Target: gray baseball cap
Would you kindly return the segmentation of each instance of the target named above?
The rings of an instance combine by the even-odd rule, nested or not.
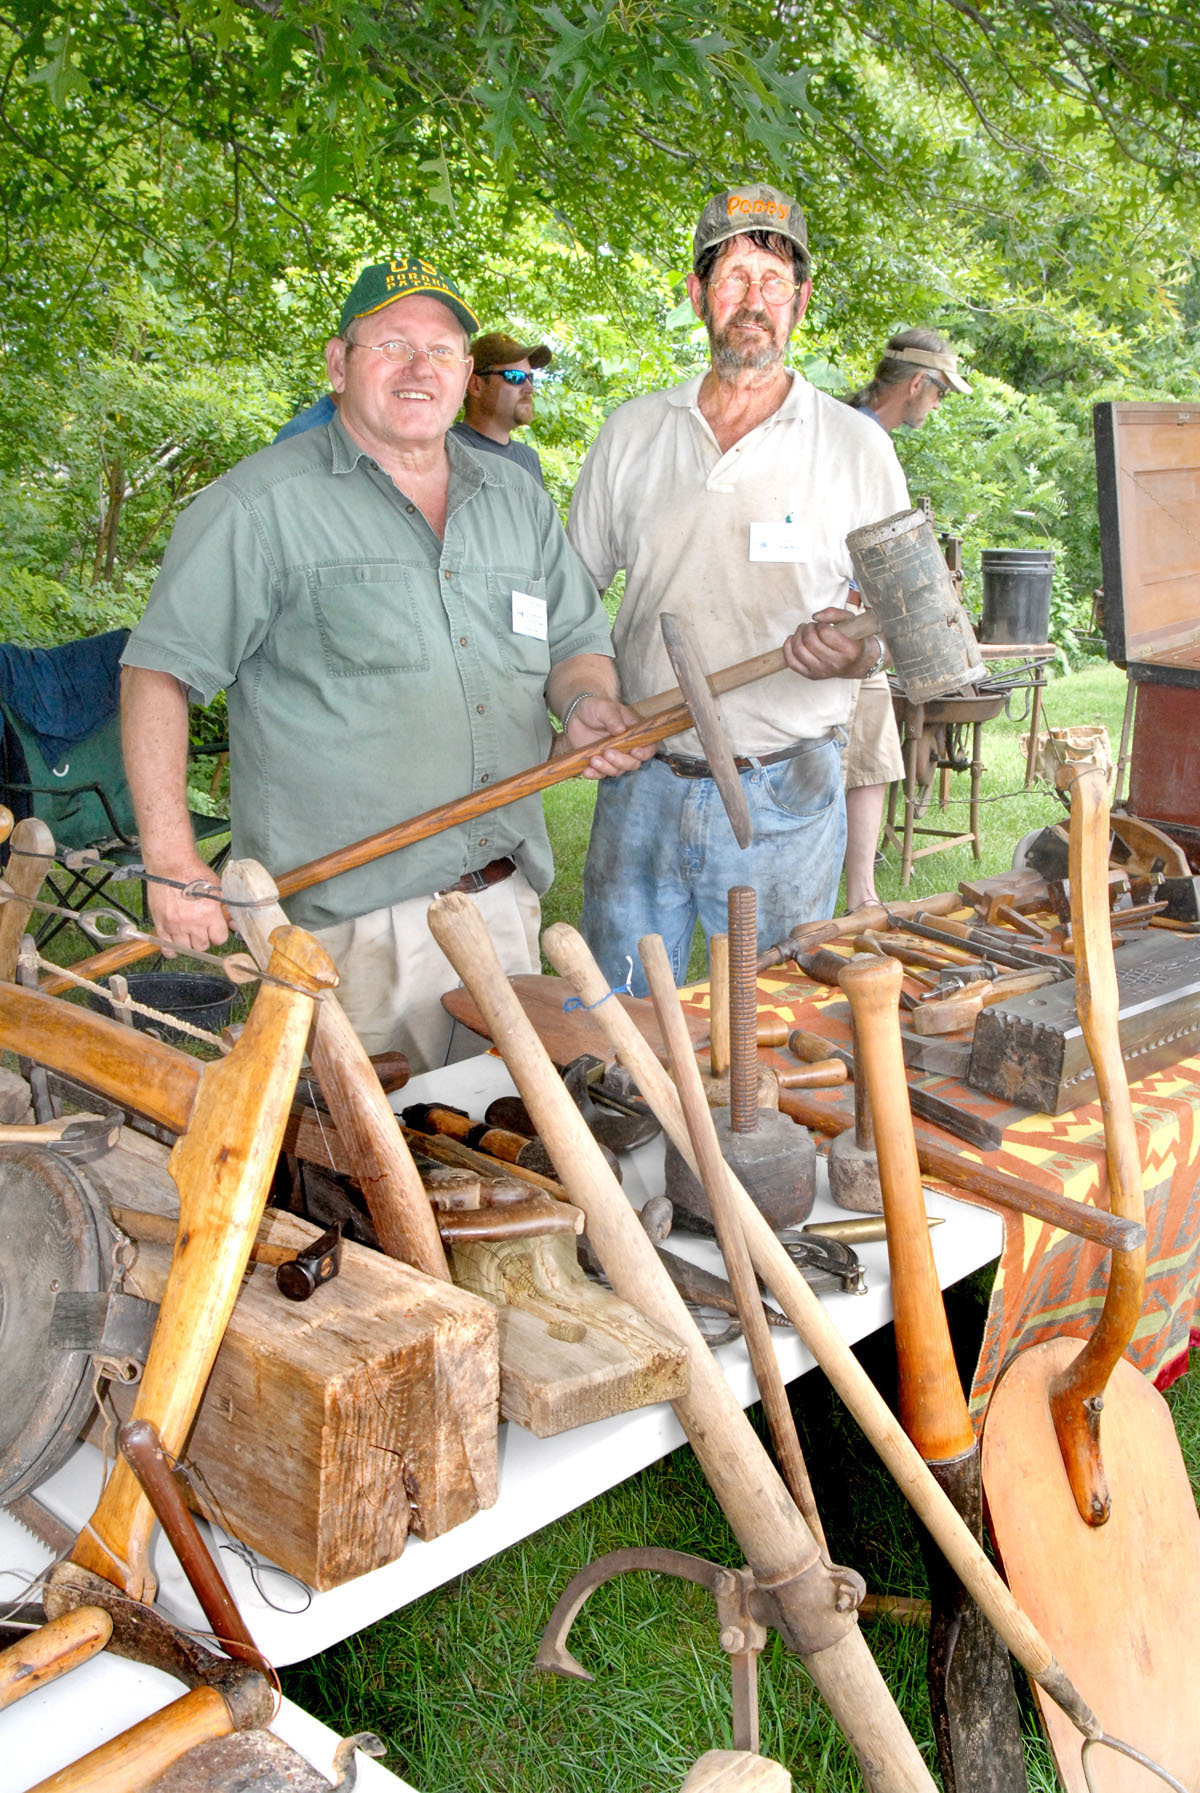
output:
[[[799,205],[777,189],[763,182],[723,191],[710,199],[702,212],[695,231],[693,249],[693,266],[697,264],[707,249],[752,230],[766,230],[783,236],[802,251],[806,269],[809,261],[806,221]]]

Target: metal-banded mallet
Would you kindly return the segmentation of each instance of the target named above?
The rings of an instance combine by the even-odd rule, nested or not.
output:
[[[715,1110],[714,1119],[722,1154],[774,1230],[799,1225],[811,1210],[815,1195],[815,1147],[808,1131],[778,1112],[777,1096],[773,1107],[761,1107],[757,1036],[756,893],[752,886],[733,886],[728,893],[730,1103]],[[676,1226],[711,1234],[714,1220],[706,1192],[673,1144],[668,1142],[665,1168],[667,1193],[673,1203]]]

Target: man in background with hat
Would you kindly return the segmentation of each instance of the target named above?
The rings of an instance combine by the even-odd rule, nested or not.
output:
[[[863,681],[857,692],[843,764],[847,820],[847,841],[845,858],[847,910],[878,901],[874,883],[877,847],[888,785],[904,776],[903,759],[886,672],[880,671],[874,678]],[[873,419],[890,436],[897,428],[918,429],[950,390],[969,395],[971,388],[958,373],[958,357],[941,336],[929,329],[910,329],[891,336],[869,384],[849,396],[845,402]]]
[[[325,360],[338,407],[332,420],[249,457],[196,497],[175,527],[147,609],[124,652],[123,743],[149,871],[173,882],[149,884],[155,928],[182,947],[220,945],[228,931],[218,902],[187,897],[178,886],[210,876],[192,841],[185,795],[188,706],[228,690],[233,853],[260,859],[275,876],[544,759],[552,741],[546,706],[561,718],[573,748],[592,744],[636,719],[620,703],[605,614],[547,496],[519,469],[466,450],[450,430],[472,369],[467,340],[478,323],[453,282],[424,260],[396,258],[364,268],[345,303]],[[458,979],[429,934],[425,917],[431,894],[458,888],[473,894],[509,971],[537,970],[538,900],[554,869],[538,795],[319,884],[288,902],[290,918],[315,932],[340,966],[342,1002],[369,1051],[399,1048],[421,1069],[444,1061],[452,1027],[438,1000]],[[598,752],[588,771],[594,778],[636,767],[639,756]]]
[[[471,344],[473,368],[467,384],[463,419],[453,426],[453,433],[474,450],[500,455],[526,470],[544,488],[540,459],[534,447],[512,440],[511,430],[529,425],[534,414],[534,375],[552,362],[551,350],[544,344],[526,346],[500,330],[476,337]]]
[[[673,738],[634,778],[611,779],[600,787],[587,861],[582,929],[610,979],[620,980],[643,932],[662,934],[678,981],[685,977],[696,916],[708,935],[725,927],[727,888],[748,883],[757,890],[760,940],[774,943],[804,920],[833,914],[846,838],[839,749],[854,684],[883,663],[883,641],[852,642],[830,624],[846,602],[852,576],[846,534],[907,507],[905,482],[888,437],[784,365],[788,343],[812,293],[805,221],[798,204],[772,187],[756,184],[718,194],[704,209],[695,233],[688,297],[709,331],[710,369],[680,386],[631,400],[608,418],[586,459],[572,502],[568,533],[601,592],[624,567],[625,593],[613,631],[623,691],[630,702],[676,683],[660,637],[659,615],[675,611],[691,625],[703,665],[711,670],[783,645],[788,670],[721,697],[720,708],[741,772],[755,833],[750,848],[739,850],[694,733]]]
[[[899,332],[889,339],[869,383],[844,400],[853,408],[867,412],[889,435],[898,428],[917,429],[950,391],[970,395],[971,387],[958,373],[958,357],[943,337],[931,330],[917,328]]]

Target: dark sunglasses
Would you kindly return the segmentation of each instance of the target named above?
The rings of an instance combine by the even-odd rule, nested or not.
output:
[[[515,369],[488,369],[478,371],[481,377],[500,377],[508,384],[518,386],[526,383],[535,384],[535,376],[534,372]]]

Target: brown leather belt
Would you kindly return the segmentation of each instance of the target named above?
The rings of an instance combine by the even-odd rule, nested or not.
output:
[[[451,892],[461,892],[475,894],[504,881],[514,874],[517,868],[513,857],[499,857],[480,869],[466,872],[454,883],[440,890],[437,894],[447,894]]]
[[[781,750],[751,758],[735,757],[732,764],[739,772],[751,770],[758,766],[765,767],[794,757],[814,746],[821,745],[833,738],[834,730],[827,730],[820,736],[802,739]],[[657,753],[654,758],[662,762],[675,776],[692,779],[713,777],[712,769],[707,761],[676,754]]]

